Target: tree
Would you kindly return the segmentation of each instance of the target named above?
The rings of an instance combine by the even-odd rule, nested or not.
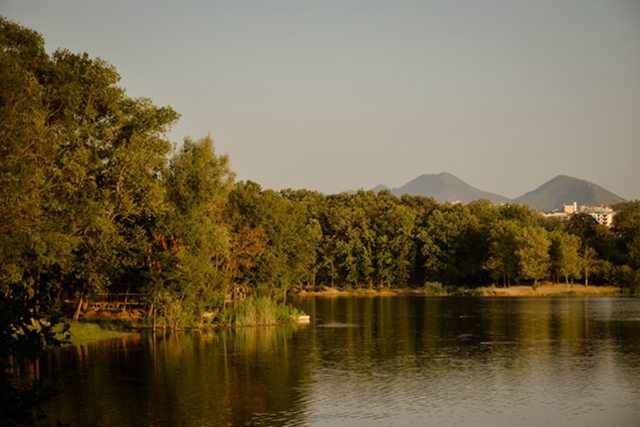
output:
[[[416,218],[415,211],[399,203],[398,199],[388,191],[383,191],[377,194],[375,205],[375,210],[369,213],[376,237],[374,246],[375,272],[376,281],[381,285],[406,285],[411,275],[416,250],[413,238]]]
[[[550,233],[551,242],[550,251],[551,272],[555,282],[561,277],[563,277],[567,285],[570,277],[573,284],[573,278],[579,275],[581,270],[581,261],[579,253],[581,245],[580,239],[576,236],[562,231],[556,230]]]
[[[503,286],[509,287],[513,279],[518,275],[519,267],[517,253],[519,246],[520,227],[514,220],[499,220],[490,231],[489,256],[484,266],[491,274],[494,280],[498,280],[502,277]]]
[[[534,285],[537,285],[539,280],[546,278],[550,267],[549,258],[549,248],[551,243],[549,239],[547,231],[543,227],[527,226],[522,229],[518,239],[518,248],[516,252],[519,264],[520,274],[524,279],[530,279],[534,281]]]
[[[263,251],[253,259],[252,265],[241,268],[237,280],[243,283],[251,285],[253,292],[275,299],[286,299],[286,294],[291,287],[302,283],[315,275],[314,269],[318,268],[316,249],[322,236],[319,224],[310,217],[307,203],[288,192],[278,193],[270,190],[264,191],[256,184],[250,181],[238,183],[231,192],[227,208],[227,219],[234,234],[244,229],[261,233],[264,239]]]
[[[597,252],[591,247],[588,246],[584,248],[581,258],[582,262],[583,278],[584,276],[585,286],[589,286],[589,280],[590,274],[592,270],[596,264],[597,258]]]
[[[444,205],[431,211],[426,220],[426,224],[420,227],[418,233],[418,240],[421,247],[421,253],[424,258],[425,280],[433,280],[448,283],[457,283],[464,277],[459,267],[464,246],[464,240],[470,233],[473,226],[473,220],[467,208],[461,205]]]
[[[621,204],[617,213],[614,217],[614,221],[612,230],[617,239],[620,252],[624,255],[620,261],[628,264],[635,269],[640,269],[640,201],[635,200]]]
[[[215,261],[225,257],[229,250],[229,233],[223,217],[227,197],[232,185],[233,176],[228,167],[228,157],[215,155],[212,138],[207,137],[196,141],[187,138],[171,160],[165,180],[168,208],[156,234],[169,237],[180,244],[172,252],[171,272],[153,276],[145,288],[154,305],[174,327],[200,322],[204,311],[220,305],[224,300],[224,291],[227,277]],[[166,252],[166,244],[161,247]]]

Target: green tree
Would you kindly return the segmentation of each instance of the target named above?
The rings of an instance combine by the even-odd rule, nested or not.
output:
[[[513,220],[499,220],[490,231],[489,256],[484,266],[490,273],[494,280],[502,279],[503,286],[508,287],[511,285],[513,279],[517,277],[519,271],[518,252],[520,245],[520,239],[521,229],[517,222]]]
[[[382,191],[376,196],[375,208],[370,214],[371,220],[375,233],[374,255],[376,272],[375,276],[378,284],[391,286],[393,284],[402,286],[407,284],[412,272],[416,249],[413,238],[416,219],[415,211],[399,203],[399,200],[388,191]]]
[[[223,216],[227,197],[232,185],[233,175],[229,170],[227,156],[216,156],[212,139],[208,137],[195,141],[187,138],[171,160],[166,179],[166,192],[169,209],[156,235],[162,246],[162,252],[168,265],[164,270],[150,276],[151,280],[147,285],[147,292],[155,308],[173,326],[199,323],[205,310],[220,306],[223,301],[227,277],[214,260],[225,257],[229,249],[229,232]],[[165,258],[168,250],[171,259]]]
[[[549,248],[551,244],[548,233],[544,228],[535,226],[527,226],[522,229],[518,237],[518,248],[516,252],[518,260],[521,278],[534,280],[534,285],[537,285],[539,280],[547,277],[550,265],[549,252]]]
[[[270,190],[264,191],[254,182],[244,182],[236,185],[230,195],[227,211],[229,224],[235,233],[245,229],[261,233],[264,237],[264,249],[255,259],[252,265],[241,268],[238,280],[253,287],[256,293],[275,299],[285,299],[289,289],[313,278],[318,264],[315,250],[321,238],[321,230],[318,223],[310,218],[307,204],[294,198],[289,198],[291,192],[278,193]]]
[[[560,277],[564,277],[565,284],[568,284],[570,277],[573,284],[573,278],[580,275],[582,262],[580,258],[579,252],[581,245],[580,239],[576,236],[562,231],[556,230],[550,233],[551,244],[550,249],[550,258],[552,278],[557,282]]]
[[[625,263],[636,269],[640,269],[640,201],[636,201],[625,202],[618,207],[618,211],[614,217],[614,221],[612,230],[617,240],[620,253],[624,254],[619,261]]]

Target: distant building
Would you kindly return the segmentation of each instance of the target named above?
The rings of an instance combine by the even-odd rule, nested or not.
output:
[[[588,214],[594,218],[599,224],[609,227],[612,225],[613,219],[615,213],[611,207],[604,205],[600,205],[596,206],[580,206],[580,212]]]
[[[574,215],[578,213],[582,213],[590,215],[595,219],[597,223],[609,227],[612,225],[615,214],[614,210],[609,206],[605,205],[589,206],[581,205],[583,206],[578,207],[576,202],[573,202],[573,204],[563,205],[563,209],[544,214],[545,217],[558,219],[564,221],[569,220]]]
[[[577,202],[573,202],[573,204],[569,205],[563,205],[563,212],[568,215],[570,215],[574,214],[578,212]]]
[[[569,213],[563,212],[552,212],[550,213],[546,213],[543,215],[547,218],[551,218],[556,219],[563,221],[567,221],[570,217]]]

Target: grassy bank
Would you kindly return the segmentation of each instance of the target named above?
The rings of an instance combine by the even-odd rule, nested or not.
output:
[[[320,290],[310,291],[300,291],[299,296],[321,296],[326,297],[349,296],[385,296],[406,295],[429,296],[473,296],[496,297],[537,297],[560,296],[621,296],[626,295],[622,288],[615,286],[603,286],[565,285],[546,283],[536,287],[530,286],[512,286],[508,288],[497,287],[461,288],[452,289],[431,283],[422,288],[394,288],[372,289],[343,289],[331,287]]]
[[[102,324],[91,322],[75,322],[69,321],[68,323],[70,327],[68,331],[70,334],[70,345],[79,345],[104,340],[129,336],[136,335],[138,332],[130,332],[113,329],[116,325],[110,324]]]
[[[542,284],[536,288],[529,286],[512,286],[508,288],[500,288],[494,287],[482,288],[482,296],[519,297],[561,296],[619,296],[625,294],[621,288],[614,286],[591,286],[587,287],[583,285],[577,285]]]

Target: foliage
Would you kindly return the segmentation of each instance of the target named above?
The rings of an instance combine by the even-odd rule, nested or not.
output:
[[[528,226],[523,228],[518,238],[518,244],[519,248],[515,251],[518,258],[520,273],[522,278],[533,280],[535,285],[542,279],[548,277],[549,265],[549,252],[550,242],[545,228]]]
[[[579,254],[579,250],[581,246],[580,240],[577,236],[558,230],[556,230],[550,233],[551,243],[550,251],[551,273],[553,279],[557,282],[560,277],[564,277],[565,283],[568,284],[569,279],[573,280],[574,277],[580,277],[582,261]]]
[[[424,285],[424,295],[427,296],[446,296],[447,292],[440,282],[426,282]]]
[[[495,281],[502,279],[503,285],[507,288],[511,283],[512,279],[518,276],[518,260],[517,256],[518,246],[518,237],[520,233],[520,226],[515,220],[498,220],[495,227],[490,230],[489,257],[483,267],[492,273],[490,274]]]
[[[216,156],[211,138],[204,138],[197,141],[186,139],[181,148],[171,159],[165,180],[167,209],[164,216],[154,224],[154,228],[162,230],[156,233],[155,242],[150,248],[147,255],[148,273],[143,288],[153,308],[154,325],[159,315],[162,324],[172,327],[196,326],[202,322],[202,313],[220,305],[229,279],[214,260],[225,259],[229,250],[229,232],[223,218],[226,199],[234,176],[228,168],[227,156]]]

